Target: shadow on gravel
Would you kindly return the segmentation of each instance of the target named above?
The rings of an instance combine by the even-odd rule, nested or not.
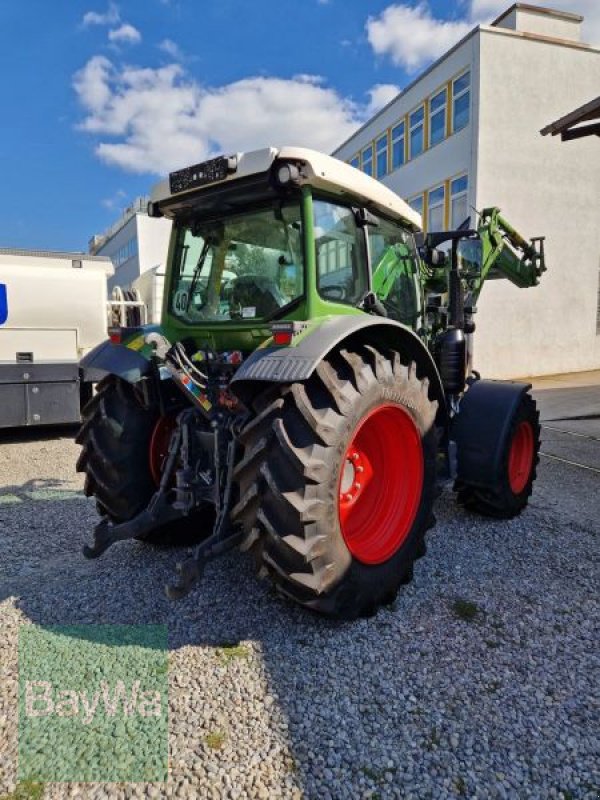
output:
[[[79,428],[78,424],[74,425],[57,425],[39,426],[21,427],[6,429],[0,429],[0,445],[4,444],[23,443],[46,441],[65,439],[74,439]]]
[[[41,479],[32,479],[22,484],[8,485],[0,487],[0,505],[33,500],[58,500],[82,498],[83,496],[81,491],[65,489],[65,483],[63,480]]]

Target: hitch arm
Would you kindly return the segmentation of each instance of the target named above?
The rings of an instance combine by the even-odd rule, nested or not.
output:
[[[235,460],[237,442],[233,437],[228,444],[227,451],[227,467],[224,487],[222,492],[218,491],[217,515],[213,533],[205,540],[198,544],[190,557],[183,562],[178,562],[175,567],[180,582],[166,585],[165,592],[168,598],[172,600],[180,599],[186,596],[203,575],[204,567],[206,563],[240,544],[243,537],[243,531],[231,530],[229,523],[229,513],[231,505],[231,496],[232,476]]]
[[[162,524],[183,517],[183,512],[167,502],[168,485],[175,466],[176,459],[182,436],[181,429],[177,428],[172,437],[169,446],[169,454],[161,478],[159,488],[150,501],[148,507],[131,519],[118,524],[111,523],[106,516],[97,524],[94,530],[94,540],[92,545],[84,545],[83,554],[86,559],[93,559],[99,557],[114,543],[132,538],[141,537],[157,527],[157,520]]]

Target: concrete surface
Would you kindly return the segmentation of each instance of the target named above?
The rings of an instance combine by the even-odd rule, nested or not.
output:
[[[574,461],[586,467],[600,471],[600,371],[576,373],[532,379],[534,395],[538,404],[542,426],[542,451],[547,457],[552,456]]]

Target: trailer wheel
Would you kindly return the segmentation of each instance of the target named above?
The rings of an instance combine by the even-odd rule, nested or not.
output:
[[[435,522],[432,509],[435,494],[437,434],[434,424],[438,402],[428,398],[428,380],[418,380],[416,365],[403,366],[397,353],[388,358],[374,348],[364,347],[357,352],[343,351],[327,356],[307,382],[271,387],[255,400],[256,416],[240,434],[244,453],[233,474],[240,496],[232,511],[233,520],[241,525],[246,534],[243,549],[253,549],[260,574],[269,574],[278,591],[304,606],[336,618],[351,619],[375,613],[378,607],[393,600],[400,585],[412,580],[413,562],[424,553],[424,534]]]
[[[85,473],[84,493],[95,497],[99,513],[117,523],[129,520],[146,508],[158,485],[162,460],[165,456],[173,420],[159,416],[156,411],[144,408],[138,400],[134,387],[111,374],[97,385],[97,392],[82,411],[83,423],[75,440],[82,448],[77,464],[77,471]],[[144,541],[154,544],[186,544],[195,542],[212,531],[214,516],[208,506],[188,519],[160,527],[144,537]]]
[[[533,484],[536,478],[536,468],[539,461],[540,433],[539,414],[534,400],[528,393],[524,393],[515,411],[502,446],[502,451],[496,483],[493,489],[485,489],[457,481],[455,487],[458,502],[468,509],[489,517],[509,519],[519,515],[527,505],[533,489]]]

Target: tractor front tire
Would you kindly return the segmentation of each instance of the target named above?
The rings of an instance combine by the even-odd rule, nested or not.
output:
[[[509,519],[518,516],[525,508],[531,495],[536,475],[536,468],[539,461],[540,435],[539,413],[535,402],[529,393],[524,393],[516,409],[502,445],[502,451],[494,487],[490,488],[474,487],[457,479],[454,487],[458,503],[471,511],[490,517],[501,519]]]
[[[77,471],[85,473],[84,493],[95,497],[98,511],[115,523],[128,521],[145,509],[157,488],[156,464],[152,464],[152,444],[165,432],[158,411],[143,407],[134,386],[111,374],[98,383],[96,393],[82,411],[83,422],[75,440],[82,448],[77,464]],[[213,521],[207,509],[181,521],[162,526],[143,537],[144,541],[153,544],[191,544],[212,531]],[[203,529],[203,522],[209,526]]]
[[[429,399],[429,381],[418,379],[416,364],[403,365],[397,352],[388,357],[370,346],[353,351],[343,350],[326,356],[308,382],[271,386],[255,399],[254,408],[256,414],[239,436],[245,451],[233,474],[239,494],[231,516],[246,532],[242,549],[253,549],[260,574],[269,575],[278,591],[302,605],[335,618],[348,619],[372,615],[382,605],[392,602],[400,586],[412,579],[414,560],[424,554],[424,532],[435,523],[432,508],[435,495],[437,436],[435,425],[437,401]]]

